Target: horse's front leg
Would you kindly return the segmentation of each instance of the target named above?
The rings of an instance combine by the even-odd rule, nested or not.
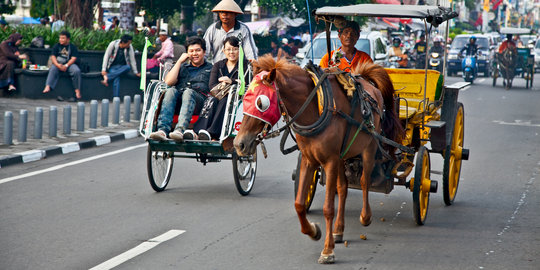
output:
[[[363,168],[361,180],[361,184],[363,195],[363,205],[360,217],[360,221],[362,225],[367,226],[371,224],[372,213],[370,207],[368,193],[369,195],[369,189],[371,185],[371,176],[375,163],[374,157],[376,152],[376,146],[374,146],[373,149],[367,149],[362,155],[363,164]]]
[[[306,200],[307,194],[309,187],[308,187],[311,182],[310,176],[314,174],[316,167],[309,162],[306,157],[302,157],[300,170],[299,175],[299,184],[295,202],[295,208],[300,222],[301,228],[302,233],[306,234],[316,241],[320,239],[321,235],[321,231],[318,225],[314,223],[309,222],[307,218]]]
[[[348,181],[345,175],[344,161],[338,167],[339,171],[338,172],[337,182],[338,204],[337,214],[336,219],[334,224],[334,228],[333,235],[335,243],[339,243],[343,242],[344,225],[344,221],[345,203],[347,198],[348,186]]]
[[[326,187],[325,200],[323,208],[323,213],[325,218],[326,226],[326,232],[324,248],[318,261],[319,263],[324,264],[329,264],[334,263],[335,259],[334,251],[335,245],[333,236],[332,231],[332,224],[334,217],[334,203],[336,191],[338,174],[339,172],[339,167],[342,161],[341,162],[337,157],[336,160],[332,160],[323,165],[326,177]]]

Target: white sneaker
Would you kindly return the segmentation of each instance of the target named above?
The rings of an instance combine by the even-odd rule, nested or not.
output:
[[[173,132],[169,133],[169,137],[175,141],[178,142],[183,142],[184,138],[182,132],[179,130],[174,130]]]
[[[166,134],[163,130],[159,130],[155,132],[152,132],[149,136],[149,138],[155,140],[159,141],[163,141],[167,140],[167,136]]]
[[[196,133],[192,130],[186,130],[183,134],[183,139],[186,140],[198,140],[198,137]]]
[[[198,138],[199,136],[199,140],[210,141],[211,139],[211,135],[205,130],[200,130],[199,133]]]

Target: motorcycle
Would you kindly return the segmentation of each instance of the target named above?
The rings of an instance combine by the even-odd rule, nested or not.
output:
[[[476,61],[476,55],[466,55],[462,60],[462,67],[463,77],[466,82],[470,82],[473,83],[477,75],[477,71],[478,69]]]
[[[441,54],[437,52],[431,52],[429,58],[429,68],[432,69],[442,72],[443,67],[442,62],[442,54]]]
[[[400,68],[400,64],[399,63],[402,59],[401,57],[397,56],[392,56],[388,59],[388,63],[387,67],[390,68]]]
[[[419,53],[421,54],[417,54],[415,64],[415,68],[418,69],[425,69],[426,67],[426,53]]]

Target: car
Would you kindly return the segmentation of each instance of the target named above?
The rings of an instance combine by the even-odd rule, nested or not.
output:
[[[456,74],[462,70],[461,63],[462,60],[459,58],[458,54],[463,47],[468,43],[471,36],[475,36],[477,39],[476,43],[479,49],[477,60],[478,68],[478,72],[483,74],[486,78],[487,77],[491,76],[492,66],[492,61],[494,61],[494,56],[495,46],[490,45],[490,39],[488,36],[484,35],[461,34],[456,36],[453,40],[450,49],[448,53],[447,68],[447,75],[452,77],[452,74]]]
[[[375,63],[382,65],[387,62],[389,56],[385,40],[382,34],[377,31],[360,32],[360,36],[355,46],[358,49],[368,54],[372,58]],[[313,38],[313,63],[317,65],[319,64],[322,58],[327,53],[326,38],[326,33],[322,33]],[[310,45],[306,45],[307,49],[304,54],[297,54],[297,58],[301,59],[300,66],[304,67],[311,60],[312,54]],[[337,31],[331,31],[331,49],[338,49],[341,45]]]
[[[520,35],[519,37],[523,45],[523,46],[533,48],[537,39],[536,35]]]

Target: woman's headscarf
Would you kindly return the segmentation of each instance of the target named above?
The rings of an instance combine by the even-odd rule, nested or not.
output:
[[[11,45],[13,46],[17,46],[15,45],[17,41],[22,39],[23,36],[19,33],[14,33],[10,35],[6,41]]]

